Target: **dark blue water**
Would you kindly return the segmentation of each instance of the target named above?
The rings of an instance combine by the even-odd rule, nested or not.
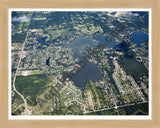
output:
[[[102,79],[102,73],[98,66],[96,64],[92,63],[87,63],[87,65],[78,72],[75,73],[71,78],[71,79],[77,87],[81,88],[85,88],[84,87],[89,80],[96,81],[100,81],[98,80]]]
[[[48,37],[42,37],[37,39],[38,43],[41,43],[43,45],[47,45],[47,46],[49,45],[45,43],[47,42],[45,42]]]
[[[140,46],[143,40],[144,41],[148,41],[148,35],[142,32],[133,32],[132,37],[131,36],[130,41],[137,44],[136,46],[139,47],[140,47]]]
[[[105,36],[99,35],[97,35],[92,38],[96,40],[101,44],[102,44],[106,46],[106,48],[114,48],[114,47],[116,44],[115,40],[113,38],[111,42],[107,42],[105,39]],[[112,38],[108,39],[109,40]],[[108,36],[107,35],[107,37],[108,37]]]
[[[89,80],[96,81],[100,81],[98,80],[102,79],[102,73],[98,66],[99,65],[97,65],[93,63],[84,62],[87,64],[83,67],[85,68],[81,68],[78,72],[74,73],[72,77],[70,79],[74,82],[75,86],[76,86],[83,89],[86,84]],[[88,47],[95,48],[97,46],[96,42],[92,40],[85,37],[81,37],[77,39],[76,40],[69,44],[59,44],[58,46],[68,47],[73,49],[74,53],[74,57],[79,59],[79,60],[78,64],[81,61],[86,61],[81,57],[87,55],[87,52],[86,51]],[[69,78],[67,77],[71,75],[69,72],[67,75],[63,75],[63,77],[64,79]],[[59,62],[58,64],[60,64]]]
[[[46,65],[49,66],[50,66],[49,62],[50,60],[50,56],[46,61]]]
[[[49,37],[42,37],[41,39],[44,41],[47,41],[45,40]]]

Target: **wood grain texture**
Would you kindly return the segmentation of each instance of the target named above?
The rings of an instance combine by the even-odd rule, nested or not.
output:
[[[0,0],[0,128],[55,128],[53,127],[60,128],[114,128],[118,127],[119,128],[127,127],[134,128],[160,128],[160,70],[160,49],[159,51],[160,45],[160,0],[103,0]],[[152,120],[57,120],[44,120],[46,121],[38,120],[8,120],[8,9],[10,8],[151,8],[152,10]]]

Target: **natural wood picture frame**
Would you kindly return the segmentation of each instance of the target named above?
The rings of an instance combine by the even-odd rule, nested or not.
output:
[[[160,34],[159,30],[160,26],[159,24],[160,20],[160,15],[159,17],[160,9],[160,0],[145,0],[139,1],[137,0],[133,1],[121,0],[109,1],[111,0],[100,1],[90,0],[92,1],[76,0],[71,1],[59,0],[55,0],[51,1],[47,0],[46,1],[40,0],[33,1],[29,0],[30,1],[22,0],[23,1],[17,0],[13,1],[9,0],[5,1],[6,0],[0,0],[0,15],[1,19],[0,26],[0,83],[1,87],[0,92],[0,102],[1,100],[0,109],[0,128],[8,128],[13,127],[20,128],[24,127],[24,128],[28,127],[32,128],[33,127],[78,127],[76,128],[83,127],[139,127],[146,127],[144,128],[151,127],[156,128],[160,127],[160,117],[159,119],[160,111],[160,90],[159,86],[160,82],[159,77],[159,73],[160,69],[158,64],[160,60],[159,57],[159,49],[158,51],[159,46],[158,44],[160,40],[159,34]],[[9,71],[8,66],[8,55],[9,57],[8,50],[9,50],[8,37],[9,30],[8,28],[9,24],[8,19],[8,13],[10,8],[148,8],[152,9],[152,25],[151,30],[152,36],[151,40],[152,44],[152,85],[151,83],[152,89],[152,119],[150,120],[8,120],[8,81],[9,77],[8,75]]]

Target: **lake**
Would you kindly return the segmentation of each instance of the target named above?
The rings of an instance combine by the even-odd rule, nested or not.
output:
[[[41,39],[44,41],[47,41],[45,40],[49,37],[42,37]]]
[[[87,54],[86,49],[89,47],[93,48],[97,47],[97,43],[91,39],[89,39],[85,37],[81,37],[77,39],[76,40],[69,44],[59,44],[62,46],[68,47],[73,49],[74,51],[74,57],[79,59],[79,63],[81,61],[85,61],[86,63],[86,65],[83,69],[82,67],[79,72],[74,73],[74,74],[71,79],[75,85],[76,86],[83,89],[85,85],[86,85],[89,80],[96,81],[98,81],[102,79],[102,73],[97,64],[91,63],[86,62],[83,58],[82,57],[82,56],[86,56]],[[65,79],[65,76],[64,77]]]
[[[48,37],[40,37],[37,39],[38,43],[44,44],[43,45],[47,43],[45,42]]]
[[[92,40],[85,37],[81,37],[79,38],[74,41],[72,42],[74,43],[68,44],[69,46],[70,47],[76,51],[82,52],[86,52],[84,51],[88,48],[86,47],[93,47],[91,48],[96,47],[96,42]]]
[[[46,65],[49,66],[50,64],[49,65],[50,58],[50,56],[46,61]]]
[[[139,47],[140,47],[140,46],[143,40],[144,41],[148,41],[148,35],[143,32],[136,31],[138,32],[133,32],[132,34],[132,38],[131,36],[130,41],[137,44],[136,46]]]
[[[114,47],[116,44],[115,40],[113,38],[111,42],[107,42],[105,39],[105,36],[99,35],[97,35],[92,38],[94,39],[100,43],[101,44],[106,45],[105,49],[106,48],[114,48]]]
[[[82,57],[83,56],[85,56],[87,54],[86,51],[88,47],[95,48],[97,46],[96,42],[92,40],[85,37],[81,37],[75,40],[71,43],[67,44],[59,44],[56,46],[62,46],[66,47],[71,48],[74,50],[74,57],[79,59],[79,61],[83,60]]]
[[[101,80],[102,78],[102,73],[98,66],[99,65],[97,65],[93,63],[87,63],[87,65],[78,72],[75,73],[71,79],[74,83],[75,85],[76,86],[83,89],[86,84],[89,80],[91,80],[95,82]]]

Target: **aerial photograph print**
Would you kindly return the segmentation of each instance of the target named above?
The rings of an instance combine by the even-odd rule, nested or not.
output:
[[[44,10],[18,10],[10,10],[10,57],[10,80],[9,87],[10,99],[9,103],[10,115],[12,117],[51,116],[49,117],[60,116],[70,116],[74,118],[76,116],[88,116],[92,117],[97,116],[119,116],[133,116],[138,117],[145,116],[149,116],[150,106],[149,108],[150,96],[150,41],[149,18],[150,14],[148,10],[104,10],[76,10],[72,9],[68,10]]]

